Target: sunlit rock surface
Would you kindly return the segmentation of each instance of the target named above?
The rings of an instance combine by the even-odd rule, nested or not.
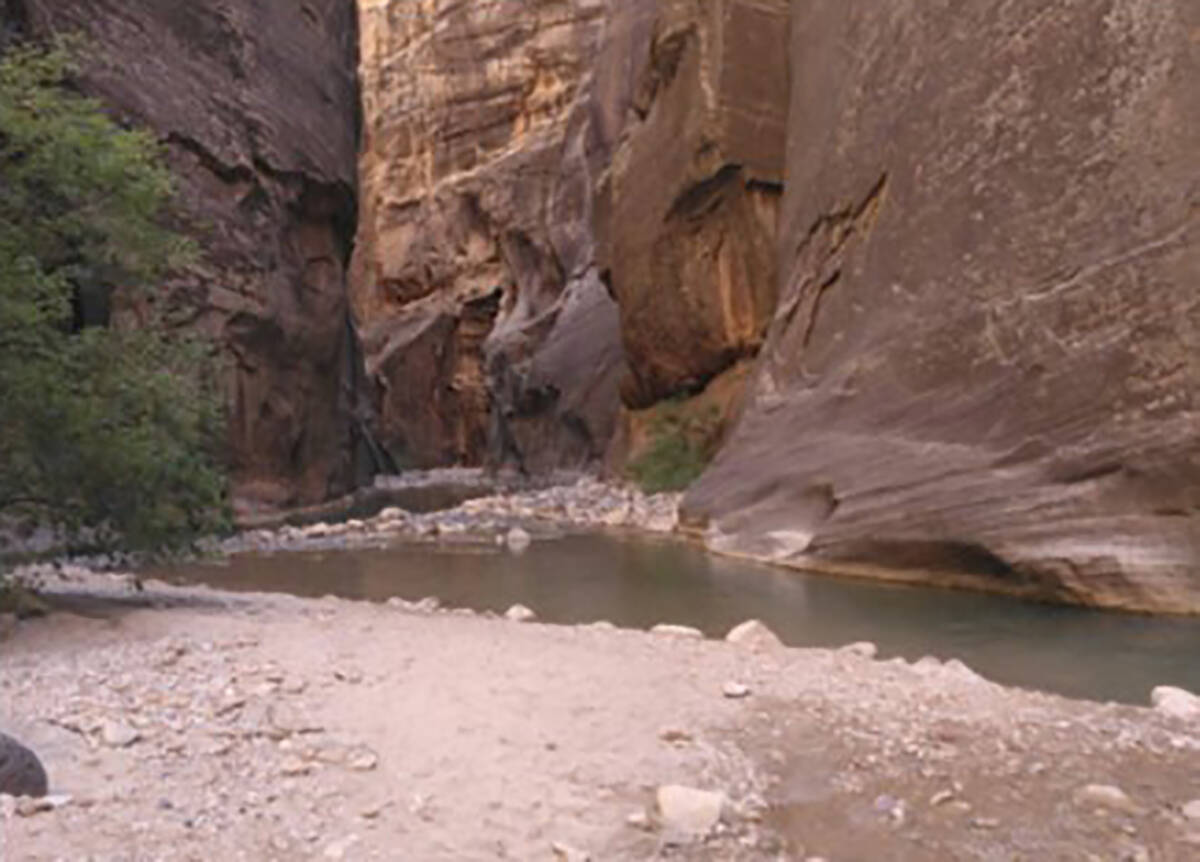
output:
[[[615,306],[594,270],[590,225],[592,173],[604,158],[590,147],[586,94],[607,4],[601,0],[555,0],[535,4],[438,2],[360,2],[364,115],[361,222],[354,265],[353,302],[378,403],[381,440],[398,466],[501,463],[533,470],[593,463],[602,455],[614,422],[621,357]]]

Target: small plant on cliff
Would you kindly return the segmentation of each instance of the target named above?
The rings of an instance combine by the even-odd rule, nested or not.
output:
[[[651,420],[649,443],[643,452],[631,460],[627,468],[628,475],[648,493],[682,490],[696,480],[709,464],[719,443],[720,429],[720,412],[714,405],[701,410],[692,409],[683,401],[676,399],[653,408],[655,414]]]
[[[89,324],[81,309],[87,297],[117,292],[124,300],[134,299],[192,253],[186,242],[163,225],[174,188],[152,136],[118,127],[95,103],[65,86],[71,67],[65,51],[14,47],[0,61],[0,527],[21,519],[57,527],[65,540],[111,549],[140,550],[177,546],[224,525],[226,493],[218,446],[222,425],[211,353],[204,344],[184,339],[153,322],[137,328]]]

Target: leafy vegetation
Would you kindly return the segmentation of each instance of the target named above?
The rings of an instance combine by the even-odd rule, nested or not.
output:
[[[170,332],[159,319],[146,320],[138,328],[83,325],[80,309],[82,297],[116,291],[123,301],[153,307],[153,287],[173,267],[186,263],[194,253],[186,241],[165,226],[174,186],[156,141],[146,132],[121,129],[95,103],[65,86],[72,67],[64,49],[14,48],[0,58],[0,468],[0,518],[33,520],[59,528],[65,540],[108,549],[135,550],[180,547],[200,534],[224,528],[227,522],[226,485],[219,446],[223,428],[211,348]]]
[[[676,399],[657,406],[650,424],[650,441],[645,450],[630,461],[626,473],[648,493],[682,490],[695,481],[706,468],[714,455],[719,444],[721,422],[718,408],[711,405],[698,411],[682,400]]]

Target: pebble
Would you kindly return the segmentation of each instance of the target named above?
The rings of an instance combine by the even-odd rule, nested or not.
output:
[[[285,759],[280,766],[280,773],[286,776],[292,776],[307,775],[313,771],[314,765],[310,762],[306,761],[294,756]]]
[[[751,690],[749,687],[741,683],[732,681],[724,684],[722,691],[724,697],[731,699],[740,699],[750,696]]]
[[[629,814],[626,818],[626,824],[632,828],[647,831],[652,828],[652,823],[650,818],[644,810],[640,810]]]
[[[943,789],[932,796],[929,801],[929,805],[932,807],[937,807],[952,800],[954,796],[954,791],[949,789]]]
[[[106,720],[101,727],[101,740],[107,746],[114,748],[127,748],[142,738],[139,731],[121,722]]]
[[[30,817],[40,813],[56,810],[70,803],[73,797],[65,794],[49,795],[37,798],[23,797],[16,800],[15,807],[15,813],[22,817]]]
[[[869,659],[873,659],[877,656],[878,650],[876,644],[868,641],[860,641],[841,647],[838,652],[845,655],[849,655]]]
[[[510,621],[521,622],[528,622],[536,619],[536,613],[529,608],[521,604],[514,604],[505,612],[504,617]]]
[[[509,550],[518,553],[524,551],[530,547],[532,540],[528,532],[520,527],[514,527],[509,530],[505,536],[505,542]]]
[[[554,842],[551,847],[553,853],[556,859],[560,862],[591,862],[591,857],[589,853],[565,843],[559,842]]]
[[[721,814],[727,802],[725,794],[681,785],[665,785],[658,788],[656,794],[656,806],[660,821],[666,832],[693,837],[703,837],[713,830],[720,820]]]
[[[1114,785],[1090,784],[1079,789],[1076,793],[1076,799],[1079,803],[1105,808],[1116,811],[1132,812],[1136,810],[1136,806],[1127,794],[1122,790]]]
[[[374,752],[368,749],[363,749],[354,753],[349,759],[347,764],[350,769],[357,771],[370,771],[375,769],[378,764],[378,757]]]
[[[690,742],[694,739],[691,733],[681,728],[671,727],[661,729],[659,733],[659,738],[664,741],[673,743],[682,742]]]
[[[1151,702],[1155,710],[1166,716],[1185,721],[1193,721],[1200,720],[1200,697],[1190,692],[1180,688],[1168,686],[1158,686],[1153,689],[1151,695]]]
[[[324,858],[334,860],[340,860],[346,858],[346,855],[350,848],[360,840],[358,834],[352,834],[329,844],[324,848],[323,853]]]
[[[750,619],[732,628],[725,638],[727,642],[748,647],[752,649],[761,650],[780,648],[784,645],[771,629],[758,619]]]
[[[1191,801],[1182,806],[1182,815],[1189,820],[1200,822],[1200,798]]]
[[[704,635],[702,631],[693,627],[670,624],[658,624],[650,629],[650,633],[657,636],[670,637],[684,639],[703,639]]]

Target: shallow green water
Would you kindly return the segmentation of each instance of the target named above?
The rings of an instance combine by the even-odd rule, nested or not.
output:
[[[1147,703],[1151,687],[1167,683],[1200,691],[1200,621],[1132,616],[1026,603],[1003,597],[819,577],[714,556],[677,542],[621,539],[603,535],[577,535],[537,543],[520,556],[495,548],[409,546],[380,550],[240,556],[220,565],[194,565],[157,572],[157,576],[233,589],[286,592],[306,596],[334,595],[378,601],[394,596],[414,600],[433,595],[449,606],[501,612],[518,601],[534,609],[545,622],[578,623],[605,619],[624,627],[646,628],[660,622],[693,625],[716,637],[747,618],[760,618],[793,646],[836,646],[863,639],[878,643],[881,656],[958,658],[994,681],[1086,698]]]

